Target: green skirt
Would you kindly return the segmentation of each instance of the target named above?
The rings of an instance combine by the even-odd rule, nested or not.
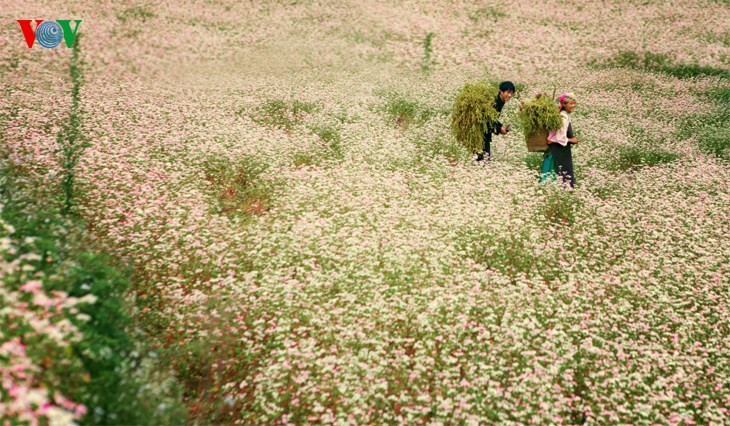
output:
[[[541,174],[539,182],[541,183],[549,181],[557,181],[556,174],[553,158],[552,159],[552,155],[548,150],[545,155],[542,163],[541,170]]]

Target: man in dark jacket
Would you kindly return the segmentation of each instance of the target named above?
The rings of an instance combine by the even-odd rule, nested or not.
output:
[[[488,126],[484,134],[484,146],[483,153],[477,154],[477,161],[481,161],[485,159],[490,159],[491,153],[491,147],[492,135],[502,134],[503,135],[509,131],[509,126],[504,126],[498,120]],[[509,81],[505,81],[499,84],[499,92],[493,105],[495,109],[500,114],[504,106],[512,97],[515,91],[515,85]]]

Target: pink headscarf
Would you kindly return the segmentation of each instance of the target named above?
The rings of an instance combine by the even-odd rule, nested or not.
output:
[[[569,100],[573,101],[577,101],[575,94],[572,92],[568,92],[563,94],[558,98],[559,107],[562,111],[564,101],[568,101]]]

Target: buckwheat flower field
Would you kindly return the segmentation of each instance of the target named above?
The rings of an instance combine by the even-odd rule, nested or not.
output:
[[[137,424],[730,424],[730,3],[724,0],[371,1],[95,1],[0,0],[0,403],[2,425]],[[554,182],[538,183],[542,153],[528,153],[517,115],[521,100],[573,91],[578,103],[571,122],[580,141],[572,150],[577,181],[574,190]],[[513,80],[518,90],[500,116],[513,130],[492,140],[492,161],[480,164],[451,136],[451,113],[457,93],[468,82]],[[73,47],[29,47],[19,20],[80,21]]]

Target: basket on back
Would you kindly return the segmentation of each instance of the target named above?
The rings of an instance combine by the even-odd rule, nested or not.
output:
[[[457,96],[453,107],[451,129],[453,136],[471,153],[480,153],[483,149],[483,141],[484,133],[490,124],[497,121],[499,114],[493,106],[499,90],[485,82],[466,83]]]
[[[526,139],[527,148],[529,152],[542,152],[547,151],[547,139],[549,131],[554,131],[562,128],[562,120],[559,109],[556,105],[547,95],[540,94],[534,99],[526,102],[522,104],[518,114],[522,129]]]
[[[542,152],[547,151],[548,147],[548,130],[542,130],[525,136],[527,148],[529,152]]]

